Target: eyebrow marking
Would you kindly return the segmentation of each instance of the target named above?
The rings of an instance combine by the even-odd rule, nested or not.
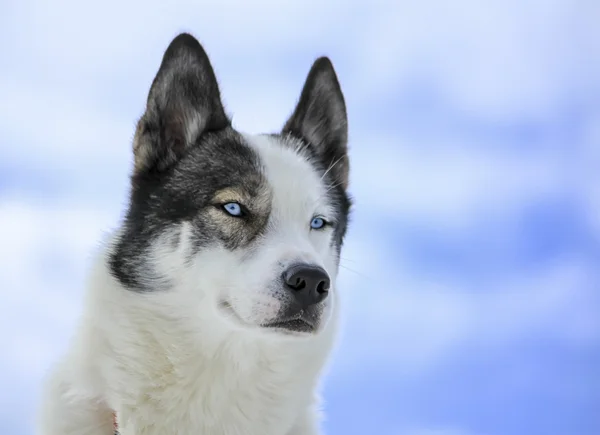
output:
[[[214,200],[220,202],[242,202],[244,196],[240,190],[233,188],[226,188],[217,192],[214,196]]]

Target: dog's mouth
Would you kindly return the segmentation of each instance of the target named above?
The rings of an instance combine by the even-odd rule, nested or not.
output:
[[[262,325],[262,327],[269,328],[279,329],[294,332],[307,333],[311,333],[315,331],[315,326],[302,317],[297,318],[288,320],[278,321]]]
[[[315,324],[305,312],[300,311],[294,315],[290,317],[259,325],[255,325],[261,328],[272,329],[285,333],[313,333],[317,329]],[[238,315],[230,304],[225,301],[221,301],[219,304],[220,309],[227,314],[227,317],[236,321],[246,327],[251,326]]]

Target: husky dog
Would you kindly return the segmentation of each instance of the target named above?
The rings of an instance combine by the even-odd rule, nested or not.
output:
[[[121,226],[108,238],[92,268],[83,317],[68,353],[52,371],[45,386],[38,425],[39,435],[111,435],[117,424],[120,435],[312,435],[320,433],[319,380],[334,341],[339,308],[336,279],[350,206],[348,188],[347,119],[345,103],[334,68],[327,57],[318,58],[311,68],[296,107],[279,134],[246,135],[235,130],[224,109],[217,80],[205,51],[195,37],[183,32],[170,43],[150,89],[144,114],[138,122],[133,143],[134,162],[128,208]]]

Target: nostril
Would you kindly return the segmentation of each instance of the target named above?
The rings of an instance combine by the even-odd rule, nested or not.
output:
[[[298,277],[295,282],[292,286],[295,290],[301,290],[306,287],[306,282],[303,278],[299,277]]]
[[[329,289],[329,284],[328,282],[323,280],[322,282],[321,280],[317,286],[317,292],[320,294],[326,293]]]

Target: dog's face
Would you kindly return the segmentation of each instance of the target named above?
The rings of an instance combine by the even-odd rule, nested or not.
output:
[[[170,292],[198,302],[198,315],[239,327],[278,333],[315,334],[325,328],[335,300],[335,282],[350,205],[346,189],[348,184],[347,125],[345,104],[336,75],[328,58],[318,58],[310,71],[296,108],[280,133],[248,136],[235,131],[224,111],[217,82],[206,53],[192,35],[182,34],[173,40],[166,52],[149,94],[145,113],[138,123],[134,144],[135,165],[128,213],[110,259],[111,273],[129,290],[139,292]]]

